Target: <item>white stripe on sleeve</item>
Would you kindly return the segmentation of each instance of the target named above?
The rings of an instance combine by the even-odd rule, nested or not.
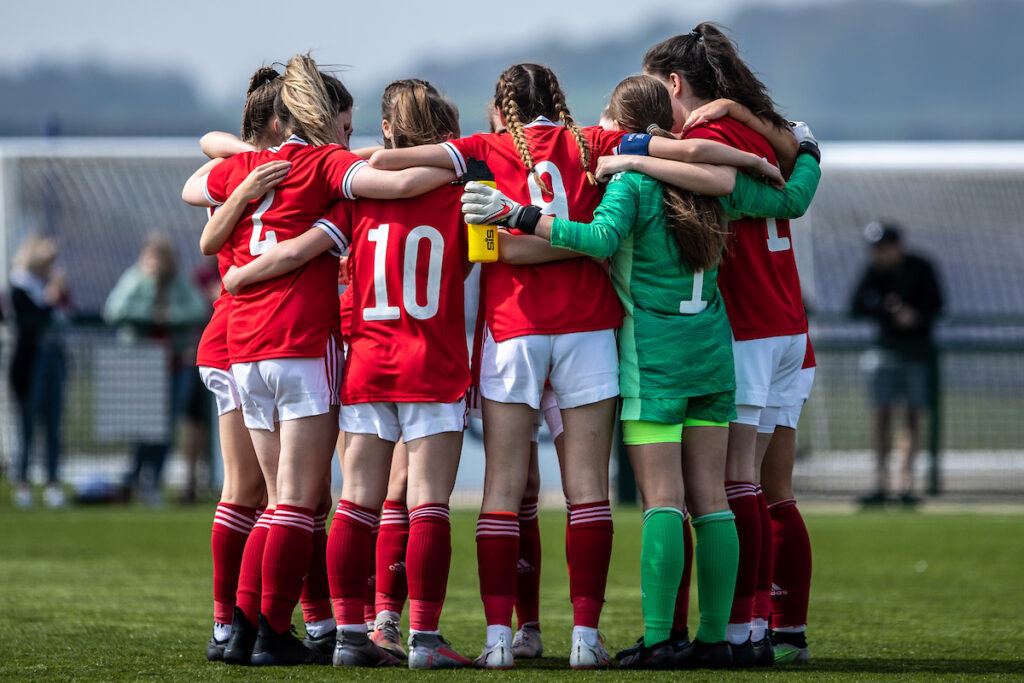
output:
[[[453,163],[454,169],[457,176],[461,177],[467,172],[467,164],[461,152],[453,145],[449,142],[445,142],[440,144],[448,153]]]
[[[314,227],[321,229],[329,236],[336,245],[337,254],[333,248],[331,251],[332,255],[341,256],[344,251],[348,248],[349,242],[345,236],[339,228],[331,222],[325,218],[321,218],[314,223]]]
[[[342,189],[344,196],[349,199],[355,199],[356,197],[352,191],[352,180],[357,172],[368,165],[365,160],[361,160],[361,161],[354,163],[346,172],[343,178]]]
[[[206,174],[203,178],[203,187],[204,195],[211,204],[215,206],[220,206],[225,202],[218,201],[212,197],[209,190],[208,185],[209,174]]]

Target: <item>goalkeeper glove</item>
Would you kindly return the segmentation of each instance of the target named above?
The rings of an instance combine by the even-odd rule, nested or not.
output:
[[[504,225],[532,235],[541,216],[541,209],[533,205],[524,206],[508,198],[498,190],[482,183],[470,182],[465,185],[464,193],[461,198],[463,211],[467,223],[481,225]]]
[[[798,154],[802,153],[811,154],[820,165],[821,155],[818,143],[807,124],[803,122],[791,122],[789,124],[791,131],[799,143]]]

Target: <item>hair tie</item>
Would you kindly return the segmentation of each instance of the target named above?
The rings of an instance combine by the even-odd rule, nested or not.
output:
[[[699,30],[693,28],[689,34],[691,37],[699,42],[703,42],[704,37]]]
[[[654,134],[657,130],[661,129],[659,125],[655,123],[651,123],[646,129],[646,133],[650,135]]]

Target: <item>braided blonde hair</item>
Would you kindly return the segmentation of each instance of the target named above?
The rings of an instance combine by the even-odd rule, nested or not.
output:
[[[525,134],[520,112],[520,108],[515,99],[517,91],[514,81],[509,72],[517,67],[512,67],[501,75],[498,83],[499,99],[496,104],[503,113],[505,117],[507,129],[512,139],[514,145],[527,171],[531,173],[538,185],[544,193],[551,194],[551,189],[544,181],[536,168]]]
[[[589,182],[596,185],[596,181],[590,168],[591,150],[581,130],[574,120],[565,102],[565,96],[553,71],[547,67],[535,64],[526,63],[511,66],[500,75],[495,94],[494,106],[504,114],[507,127],[515,147],[522,161],[544,192],[550,194],[550,190],[542,180],[536,169],[523,128],[523,121],[543,116],[553,120],[558,119],[573,136],[580,152],[582,170],[587,175]]]
[[[598,181],[590,169],[591,159],[591,150],[579,127],[574,120],[565,102],[565,96],[553,72],[549,68],[545,67],[549,80],[552,102],[560,120],[573,136],[580,151],[582,169],[585,173],[590,184],[596,186]]]
[[[280,93],[275,103],[275,113],[288,129],[314,146],[337,143],[336,121],[338,114],[351,108],[353,98],[337,78],[320,72],[316,63],[309,54],[294,56],[287,64]]]

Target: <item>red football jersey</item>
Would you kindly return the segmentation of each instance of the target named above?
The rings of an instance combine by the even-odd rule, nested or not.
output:
[[[230,366],[230,359],[227,346],[227,330],[230,302],[230,294],[224,289],[222,284],[219,297],[213,304],[213,313],[200,339],[197,349],[196,365],[202,367],[209,367],[224,370],[228,370]],[[230,244],[225,243],[217,254],[218,272],[222,278],[232,264],[233,260]],[[213,217],[214,207],[208,207],[208,217]]]
[[[735,340],[747,340],[804,333],[808,330],[788,219],[747,218],[731,222],[731,235],[719,266],[718,279]],[[703,138],[717,141],[766,158],[777,165],[774,151],[764,138],[745,125],[727,117],[693,127],[685,134],[685,138]]]
[[[424,401],[449,403],[462,399],[470,382],[464,306],[464,273],[467,260],[466,231],[461,212],[461,187],[448,185],[412,199],[386,201],[362,199],[356,202],[339,202],[328,216],[317,223],[327,231],[336,230],[350,239],[349,284],[352,300],[351,334],[342,387],[342,404],[385,401],[404,402]]]
[[[621,325],[623,314],[620,302],[604,269],[589,258],[582,257],[538,265],[513,265],[499,262],[484,264],[481,273],[482,302],[489,330],[497,341],[530,334],[557,334],[613,328]],[[443,143],[452,158],[457,174],[461,176],[466,171],[466,159],[472,157],[484,161],[493,173],[499,190],[516,202],[540,206],[544,214],[589,223],[602,196],[603,188],[589,184],[581,165],[580,154],[574,136],[565,128],[542,117],[524,129],[537,170],[553,191],[553,195],[545,195],[524,166],[508,133],[476,135]],[[591,171],[600,156],[612,154],[624,133],[592,127],[582,130],[591,150]]]
[[[227,334],[231,295],[224,289],[222,284],[220,295],[213,304],[213,313],[210,320],[204,330],[197,348],[197,366],[228,370],[231,362],[227,342]],[[233,255],[229,244],[225,244],[217,254],[218,269],[221,279],[233,263]]]
[[[804,360],[801,369],[813,368],[816,367],[816,360],[812,344],[809,336],[808,335]]]
[[[259,201],[250,204],[229,238],[235,265],[241,266],[253,260],[275,243],[296,237],[310,228],[340,197],[352,198],[351,179],[365,161],[338,145],[313,146],[294,136],[277,148],[233,156],[215,167],[206,179],[206,196],[214,203],[222,203],[254,167],[278,159],[290,160],[293,164],[286,178]],[[247,287],[231,298],[227,345],[232,363],[287,357],[318,357],[324,355],[329,335],[338,333],[340,323],[337,296],[338,261],[336,255],[324,253],[291,272]]]
[[[339,285],[344,287],[339,296],[340,312],[340,328],[342,341],[347,344],[351,343],[352,318],[353,300],[353,290],[351,286],[347,285]]]

